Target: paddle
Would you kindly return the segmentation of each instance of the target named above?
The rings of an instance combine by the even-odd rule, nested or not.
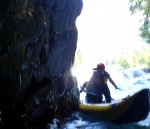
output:
[[[98,97],[99,96],[94,93],[84,90],[82,91],[84,92]],[[114,100],[116,99],[113,99],[111,96],[111,100]],[[120,88],[120,90],[121,90],[121,89]]]
[[[98,96],[96,94],[88,91],[83,90],[83,92],[93,95]]]

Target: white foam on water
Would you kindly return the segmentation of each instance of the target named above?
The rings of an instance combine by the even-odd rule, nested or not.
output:
[[[150,80],[150,73],[146,73],[141,70],[142,69],[136,68],[131,68],[133,69],[119,70],[108,70],[109,74],[116,84],[121,90],[115,90],[114,86],[108,81],[108,86],[111,92],[111,94],[112,98],[116,99],[120,99],[125,97],[138,91],[145,88],[150,88],[150,84],[149,86]],[[80,69],[73,70],[73,75],[77,77],[78,81],[78,85],[79,91],[84,82],[88,81],[92,75],[92,72],[94,71],[87,69],[82,69],[84,68]],[[83,91],[80,95],[80,100],[83,102],[85,102],[85,94]]]

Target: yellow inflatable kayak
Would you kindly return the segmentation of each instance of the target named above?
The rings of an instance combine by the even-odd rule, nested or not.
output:
[[[97,104],[79,104],[79,109],[81,113],[87,116],[88,116],[101,120],[109,121],[118,124],[125,124],[129,123],[136,122],[143,120],[148,116],[150,110],[149,93],[149,89],[142,89],[134,94],[123,99],[115,102],[115,101],[111,103]]]

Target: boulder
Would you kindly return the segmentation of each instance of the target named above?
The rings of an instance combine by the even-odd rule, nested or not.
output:
[[[76,26],[76,18],[80,15],[82,8],[82,0],[8,0],[1,0],[0,3],[0,127],[5,128],[30,128],[36,126],[40,127],[44,124],[51,122],[54,119],[62,119],[78,109],[79,97],[79,92],[77,86],[77,79],[71,75],[71,69],[74,62],[74,58],[76,50],[78,32]]]

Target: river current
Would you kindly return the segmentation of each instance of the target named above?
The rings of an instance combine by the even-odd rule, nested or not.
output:
[[[115,89],[108,81],[109,90],[110,88],[112,98],[117,99],[115,100],[120,99],[132,94],[141,89],[146,88],[150,88],[150,72],[149,72],[146,70],[142,70],[139,68],[134,68],[130,69],[121,70],[123,69],[117,70],[107,70],[110,74],[112,79],[114,80],[117,85],[121,90],[115,90]],[[76,112],[62,122],[62,127],[61,125],[60,129],[150,129],[150,113],[145,120],[134,123],[127,124],[121,125],[117,125],[113,123],[105,121],[99,121],[95,119],[89,118],[87,116],[83,116],[80,112]],[[87,82],[92,74],[91,70],[90,72],[87,71],[81,72],[81,70],[77,71],[75,71],[73,72],[74,76],[76,76],[78,80],[78,85],[79,89],[86,80]],[[80,99],[84,104],[85,97],[85,93],[81,93],[80,95]]]

